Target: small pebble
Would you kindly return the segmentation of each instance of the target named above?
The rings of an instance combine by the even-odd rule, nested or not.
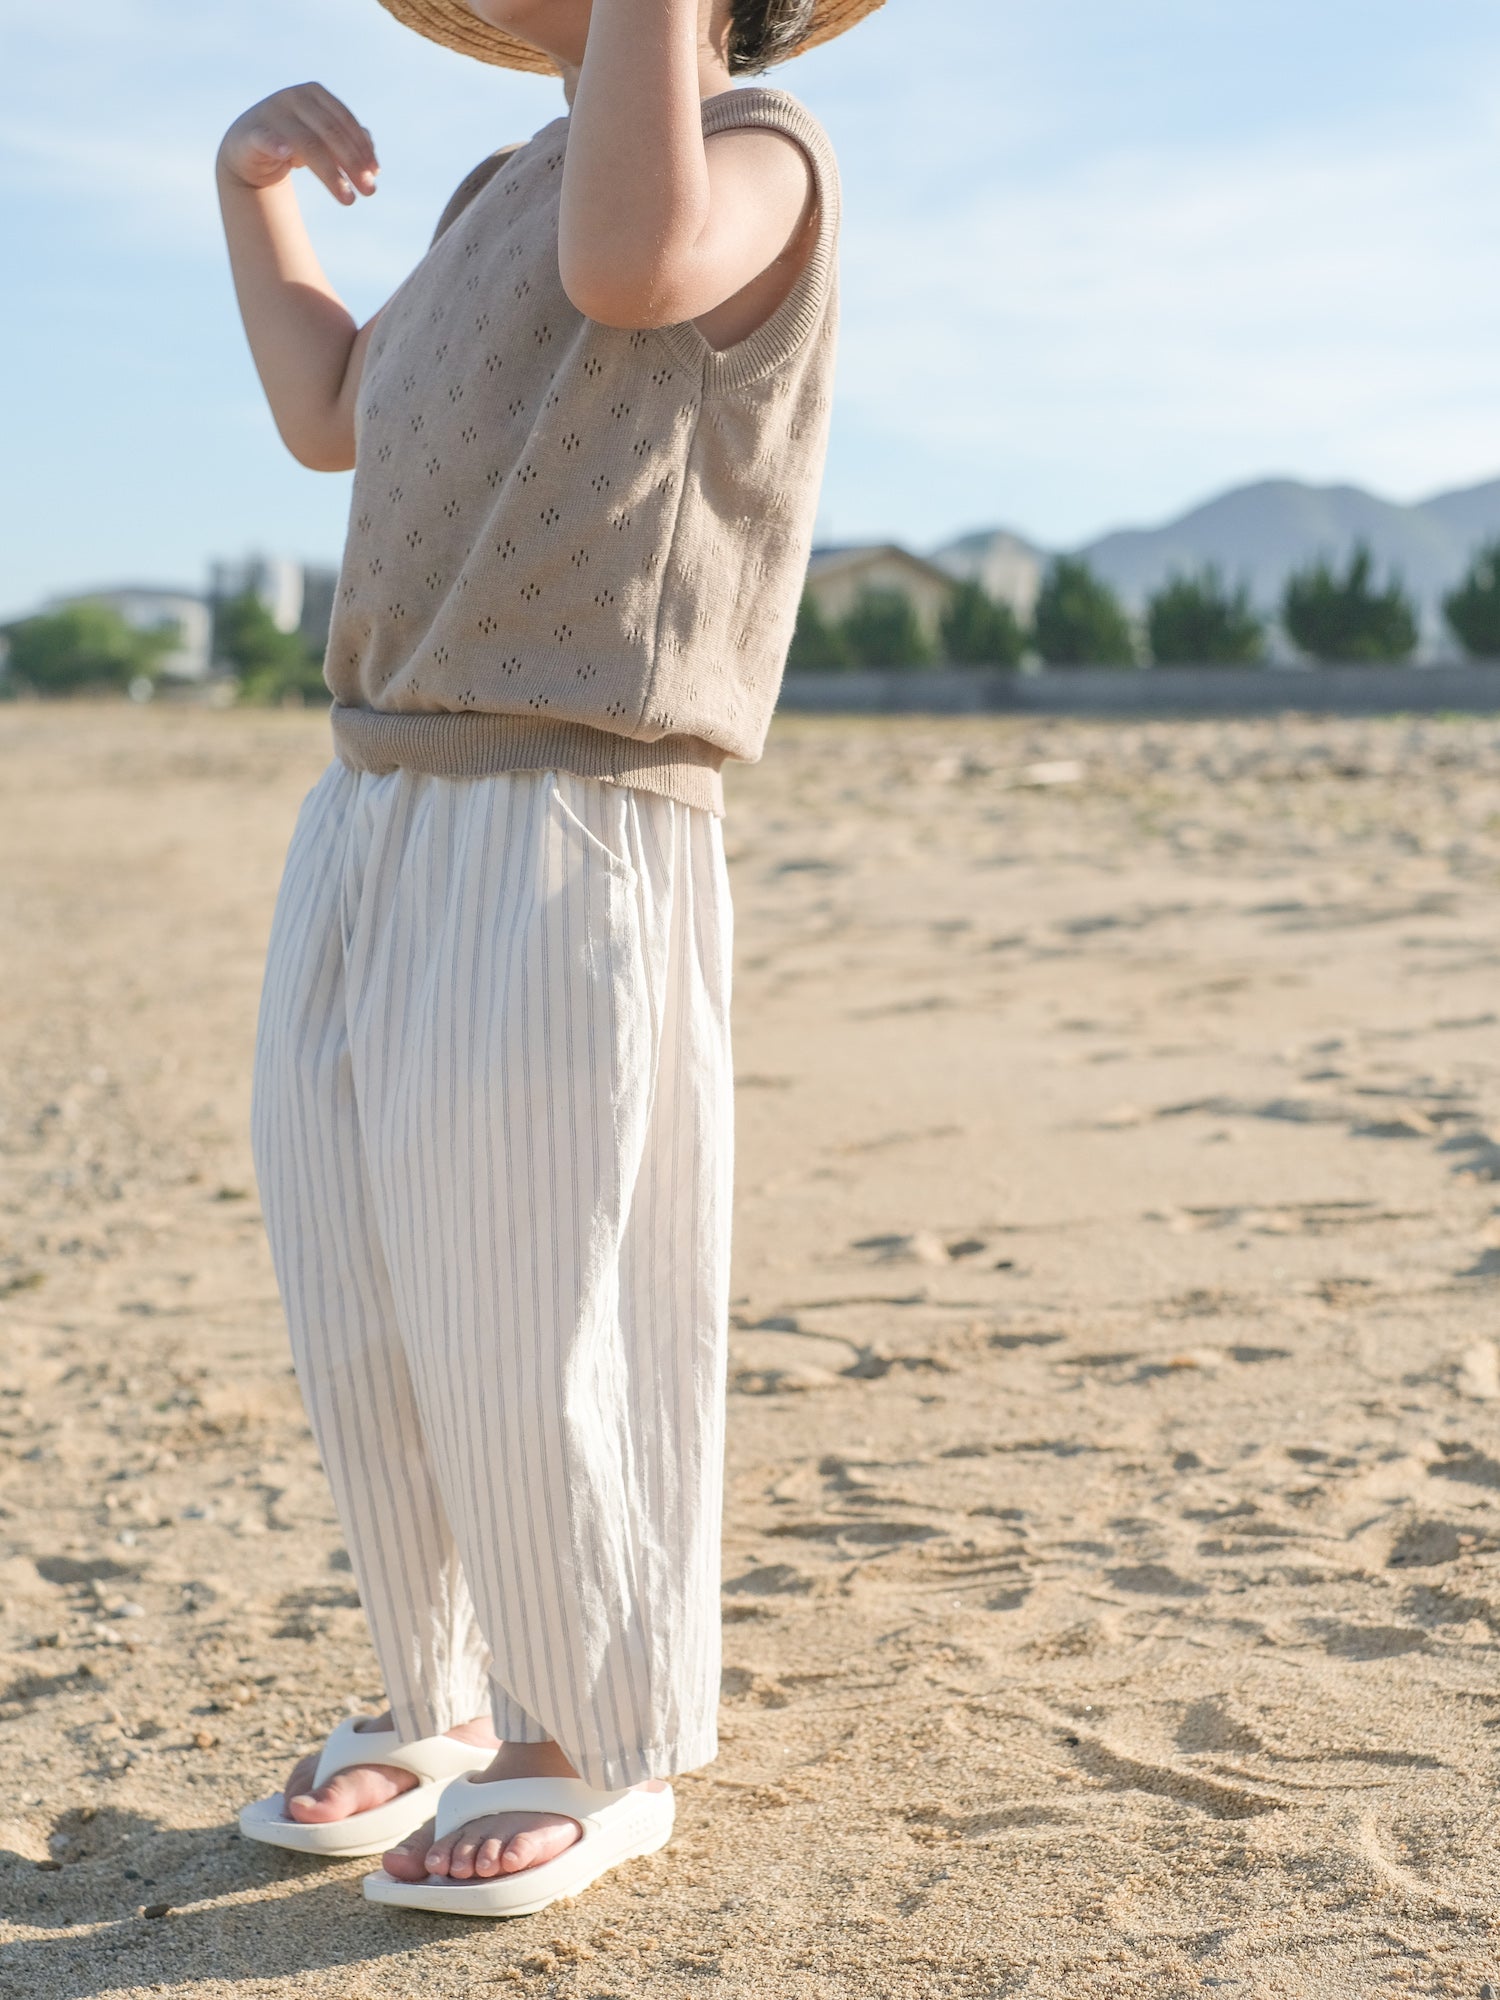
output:
[[[215,1746],[218,1740],[216,1736],[207,1730],[198,1730],[192,1738],[193,1746],[201,1750],[206,1750]]]
[[[142,1917],[148,1919],[159,1919],[167,1917],[173,1914],[173,1906],[166,1902],[159,1902],[143,1906],[141,1910]]]

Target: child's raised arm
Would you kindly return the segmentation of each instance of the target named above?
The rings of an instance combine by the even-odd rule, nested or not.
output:
[[[324,274],[306,232],[290,176],[296,166],[307,166],[346,207],[375,189],[378,164],[370,134],[338,99],[315,82],[279,90],[246,111],[228,130],[218,152],[216,178],[238,302],[254,360],[279,432],[294,457],[313,470],[342,471],[354,466],[354,398],[374,317],[360,329]]]
[[[801,264],[807,246],[813,177],[797,144],[776,131],[741,129],[704,140],[701,115],[703,49],[698,0],[594,0],[571,116],[561,201],[560,262],[563,285],[578,310],[597,321],[620,327],[660,326],[704,317],[775,266]]]

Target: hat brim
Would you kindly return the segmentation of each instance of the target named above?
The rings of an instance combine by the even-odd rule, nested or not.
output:
[[[381,4],[397,19],[430,40],[490,64],[540,74],[558,75],[558,66],[550,56],[514,36],[478,19],[464,0],[381,0]],[[819,0],[810,27],[793,53],[797,54],[839,36],[883,4],[884,0]]]

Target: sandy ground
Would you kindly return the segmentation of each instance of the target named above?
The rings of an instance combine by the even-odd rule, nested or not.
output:
[[[1500,1990],[1495,1792],[1500,1704],[1500,1206],[1500,725],[1486,721],[1103,725],[784,718],[760,767],[731,775],[739,1143],[722,1757],[681,1782],[678,1840],[569,1905],[507,1927],[374,1911],[357,1898],[363,1863],[324,1869],[238,1841],[232,1814],[376,1685],[345,1558],[294,1391],[248,1155],[248,1081],[263,945],[294,811],[329,755],[322,716],[23,706],[0,712],[0,1320],[1,1992],[53,2000],[103,1994],[761,1996],[1484,1995]]]

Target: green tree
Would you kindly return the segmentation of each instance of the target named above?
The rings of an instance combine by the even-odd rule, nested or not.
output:
[[[1257,663],[1264,657],[1265,634],[1263,625],[1250,606],[1248,588],[1243,584],[1231,591],[1215,566],[1209,563],[1196,576],[1176,575],[1151,597],[1147,611],[1147,626],[1152,657],[1158,665],[1229,665]]]
[[[320,661],[298,633],[283,633],[255,592],[248,591],[217,606],[215,620],[215,656],[231,666],[240,677],[240,700],[257,705],[274,705],[286,699],[330,700]]]
[[[180,642],[175,626],[142,630],[132,627],[110,606],[85,601],[19,621],[6,629],[9,642],[8,670],[11,680],[37,692],[63,694],[86,688],[124,688],[139,675],[156,679],[162,658]]]
[[[1361,542],[1353,551],[1346,571],[1340,575],[1324,558],[1289,577],[1283,597],[1282,620],[1289,636],[1300,649],[1319,661],[1366,664],[1406,659],[1416,647],[1418,632],[1415,610],[1396,577],[1392,576],[1383,590],[1376,589],[1372,580],[1373,560],[1369,547]]]
[[[851,649],[841,625],[829,623],[823,616],[815,598],[809,593],[803,594],[788,659],[788,667],[802,671],[827,671],[848,668],[852,663]]]
[[[921,626],[909,597],[901,590],[886,588],[869,588],[862,592],[842,622],[842,631],[854,661],[859,665],[882,668],[923,667],[933,662],[933,648]]]
[[[1447,622],[1467,654],[1472,657],[1492,660],[1500,658],[1500,541],[1492,541],[1476,550],[1462,583],[1444,599],[1443,607]]]
[[[1127,666],[1135,664],[1135,642],[1125,610],[1111,589],[1082,559],[1059,557],[1050,565],[1034,610],[1033,641],[1045,662],[1052,667]]]
[[[1016,668],[1024,650],[1024,634],[1011,606],[991,597],[976,580],[960,580],[942,616],[941,632],[945,657],[955,664]]]

